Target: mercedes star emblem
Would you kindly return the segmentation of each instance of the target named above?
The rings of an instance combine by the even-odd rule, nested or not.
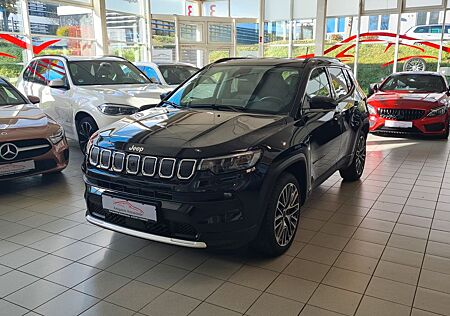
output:
[[[0,157],[5,160],[12,160],[16,158],[19,153],[19,149],[14,144],[10,143],[5,143],[7,144],[3,144],[0,148]]]

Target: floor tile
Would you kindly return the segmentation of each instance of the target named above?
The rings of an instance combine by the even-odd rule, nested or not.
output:
[[[406,316],[410,315],[411,308],[409,307],[391,302],[368,296],[364,296],[358,309],[355,316],[387,316],[385,315],[394,316]]]
[[[137,278],[140,281],[159,287],[167,289],[169,288],[186,276],[189,272],[189,271],[175,267],[170,266],[161,264],[155,266]]]
[[[306,303],[312,295],[317,287],[319,283],[287,275],[282,274],[277,277],[277,279],[268,287],[267,292],[280,296],[301,302]]]
[[[120,306],[136,311],[138,311],[157,297],[165,291],[160,288],[155,287],[148,284],[137,281],[132,281],[121,288],[112,294],[108,296],[105,300]]]
[[[411,285],[377,277],[373,277],[369,285],[365,294],[371,296],[397,303],[405,305],[410,306],[412,305],[415,293],[416,287]]]
[[[20,290],[11,294],[4,299],[6,299],[11,302],[31,310],[46,302],[67,290],[67,288],[45,280],[40,279],[36,282],[31,284]]]
[[[0,299],[0,315],[8,316],[19,315],[24,315],[26,314],[28,310],[20,306],[14,304],[10,302]]]
[[[38,280],[39,279],[35,277],[25,273],[18,271],[14,270],[0,276],[0,299],[28,285]]]
[[[208,297],[206,301],[213,304],[241,313],[245,313],[250,306],[255,302],[262,293],[261,291],[238,285],[229,282],[225,282],[212,294]]]
[[[210,315],[219,316],[237,316],[241,315],[241,314],[218,306],[207,303],[201,303],[193,312],[188,315],[191,316],[212,316]]]
[[[73,263],[45,277],[48,280],[59,284],[68,287],[72,287],[80,283],[96,274],[100,272],[101,270],[92,267],[77,263]]]
[[[352,254],[343,252],[338,258],[335,264],[336,268],[337,267],[354,271],[371,275],[375,270],[378,260],[373,258]]]
[[[289,265],[283,272],[283,273],[315,282],[319,282],[323,279],[330,268],[330,266],[310,261],[301,259],[294,259]]]
[[[341,314],[327,310],[319,308],[315,306],[310,305],[306,305],[300,314],[300,316],[339,316],[343,314]]]
[[[115,316],[130,316],[134,315],[134,312],[113,304],[107,302],[101,301],[84,312],[79,316],[96,316],[100,315]]]
[[[73,262],[70,260],[55,256],[51,255],[47,255],[41,258],[34,261],[19,268],[19,270],[38,277],[42,278],[54,272],[67,266]]]
[[[363,294],[370,280],[370,275],[365,274],[344,269],[332,267],[322,282],[324,284],[347,290]]]
[[[183,295],[168,291],[166,291],[161,295],[149,304],[144,307],[140,312],[147,315],[156,316],[165,316],[169,315],[174,316],[182,316],[187,315],[195,309],[202,301]],[[176,304],[173,303],[176,302]]]
[[[387,279],[405,283],[416,286],[418,281],[420,270],[421,269],[413,267],[390,262],[381,260],[378,265],[374,275],[380,277]]]
[[[304,305],[304,304],[284,298],[280,297],[270,294],[264,293],[251,307],[246,314],[249,315],[259,316],[284,315],[288,316],[290,315],[294,316],[299,314]]]
[[[136,278],[144,273],[154,267],[158,263],[139,257],[133,256],[129,256],[114,264],[106,269],[107,271],[124,276],[130,278]]]
[[[328,286],[324,285],[320,285],[309,301],[308,304],[340,313],[347,315],[353,315],[357,308],[362,295],[352,292]]]
[[[61,316],[61,309],[64,308],[64,316],[73,316],[78,315],[86,310],[99,301],[96,298],[73,290],[69,290],[56,297],[37,308],[35,312],[48,316]]]
[[[191,273],[171,287],[171,291],[198,299],[204,300],[216,290],[224,281],[203,275],[195,273]]]
[[[450,295],[445,293],[435,291],[418,287],[414,303],[414,307],[424,310],[444,315],[449,315],[450,307]]]
[[[109,295],[123,286],[128,283],[130,279],[107,272],[103,271],[95,275],[83,282],[77,285],[74,289],[83,293],[102,299]]]
[[[248,266],[244,266],[229,278],[229,281],[256,289],[261,290],[265,290],[275,279],[278,275],[278,273],[268,270],[255,267]]]
[[[13,268],[17,268],[21,266],[25,265],[46,255],[46,253],[30,248],[25,247],[17,250],[1,257],[0,258],[0,264]]]

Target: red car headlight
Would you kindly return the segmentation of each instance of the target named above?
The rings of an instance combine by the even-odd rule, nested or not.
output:
[[[374,107],[368,104],[367,106],[369,114],[374,115],[378,114],[377,113],[377,109]]]
[[[444,115],[448,112],[448,106],[442,106],[431,110],[427,117],[434,117]]]

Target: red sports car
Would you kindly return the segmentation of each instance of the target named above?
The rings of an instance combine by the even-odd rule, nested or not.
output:
[[[370,115],[370,132],[375,133],[406,134],[413,134],[434,135],[448,138],[449,134],[450,98],[449,88],[446,80],[444,76],[438,73],[428,72],[405,72],[391,75],[379,85],[374,86],[374,93],[368,100],[368,108]]]

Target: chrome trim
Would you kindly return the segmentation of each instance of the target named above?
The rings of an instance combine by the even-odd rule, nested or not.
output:
[[[142,168],[142,173],[144,176],[148,176],[151,177],[155,176],[157,167],[157,163],[158,161],[157,157],[149,156],[145,156],[142,161],[142,165],[141,170]],[[146,159],[154,159],[155,161],[154,167],[153,169],[153,173],[150,174],[145,172],[144,169],[144,167]]]
[[[109,169],[111,164],[111,160],[112,154],[111,150],[106,149],[102,149],[100,152],[99,157],[99,164],[100,168],[105,169]],[[104,152],[109,152],[110,156],[108,160],[108,165],[103,165],[102,162],[102,156]]]
[[[163,243],[174,245],[187,247],[192,248],[207,248],[206,243],[202,242],[190,241],[160,236],[139,231],[116,225],[96,218],[88,214],[85,219],[92,224],[99,226],[103,228],[111,230],[136,237]]]
[[[44,148],[51,147],[51,145],[47,144],[43,145],[40,145],[24,147],[20,147],[16,146],[18,148],[18,152],[30,151],[32,150]]]
[[[113,171],[118,172],[122,172],[124,168],[126,157],[127,156],[123,153],[119,152],[114,152],[112,155],[112,161],[111,166]],[[122,164],[121,168],[115,168],[114,163],[116,155],[121,155],[123,157]]]
[[[100,152],[100,148],[95,146],[92,146],[89,153],[89,163],[93,166],[97,166],[99,162]],[[96,162],[92,161],[91,157],[92,151],[94,148],[98,149],[98,153]]]
[[[176,159],[172,158],[162,158],[159,165],[159,171],[158,173],[160,178],[169,179],[173,177],[175,169],[176,163]],[[161,174],[161,169],[162,165],[165,160],[168,160],[173,161],[173,165],[172,169],[171,174],[170,176],[165,176]]]
[[[129,174],[135,175],[139,173],[139,169],[140,157],[141,159],[140,155],[133,154],[129,154],[126,158],[127,162],[126,163],[126,172]],[[131,172],[128,167],[129,163],[129,158],[132,157],[137,157],[138,159],[137,165],[138,164],[136,172]]]
[[[181,159],[179,163],[177,173],[177,178],[181,180],[187,180],[191,178],[194,174],[196,169],[197,160],[193,159]],[[192,167],[191,174],[187,177],[182,177],[180,174],[180,170],[182,165],[184,161],[190,162],[194,162],[193,169]]]

